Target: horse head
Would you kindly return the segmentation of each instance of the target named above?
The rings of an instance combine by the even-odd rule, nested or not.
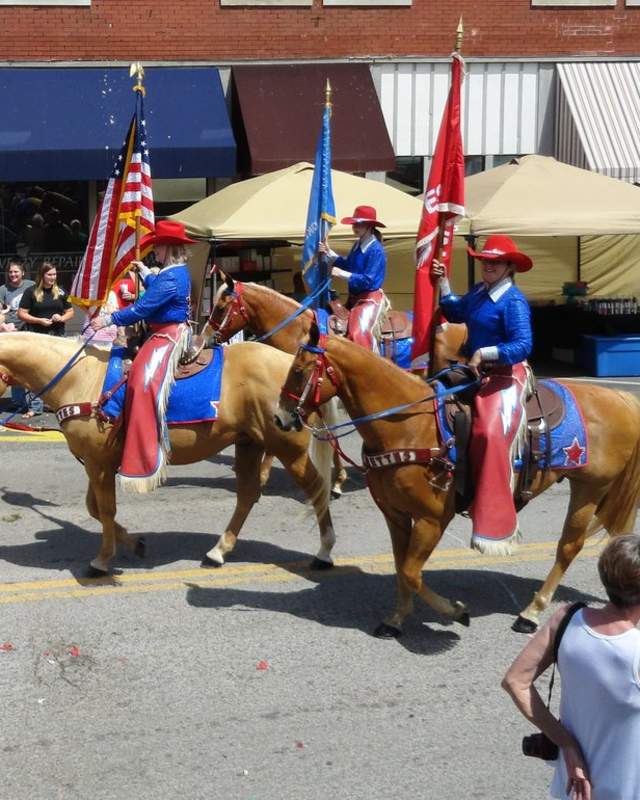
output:
[[[212,330],[215,343],[219,344],[227,341],[240,331],[246,327],[248,320],[243,298],[244,285],[240,281],[236,281],[229,275],[218,269],[219,274],[223,281],[216,295],[213,310],[209,319],[209,324]]]
[[[275,416],[275,422],[283,431],[298,430],[302,429],[302,421],[311,411],[315,411],[337,393],[338,383],[334,369],[327,360],[326,351],[327,336],[321,334],[317,325],[313,321],[305,341],[300,346],[294,358],[281,391],[278,407]]]

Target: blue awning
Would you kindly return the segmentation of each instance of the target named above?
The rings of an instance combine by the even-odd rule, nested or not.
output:
[[[126,68],[1,68],[0,76],[0,182],[105,179],[109,177],[134,110],[135,96],[131,88],[134,82]],[[232,176],[236,171],[236,151],[218,70],[214,68],[148,68],[145,77],[145,111],[153,177],[164,178]]]

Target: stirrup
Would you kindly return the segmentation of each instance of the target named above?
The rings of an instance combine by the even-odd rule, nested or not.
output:
[[[195,335],[190,338],[188,346],[183,353],[179,360],[179,364],[185,366],[189,365],[196,361],[205,347],[206,342],[205,338],[199,335]]]

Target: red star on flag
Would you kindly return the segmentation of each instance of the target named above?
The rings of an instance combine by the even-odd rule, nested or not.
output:
[[[586,451],[586,447],[581,447],[577,437],[574,437],[573,441],[570,447],[563,447],[565,454],[565,465],[567,466],[571,464],[580,465],[583,455]]]

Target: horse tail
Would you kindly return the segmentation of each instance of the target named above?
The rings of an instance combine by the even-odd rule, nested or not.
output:
[[[624,468],[616,478],[598,507],[589,534],[595,533],[603,528],[612,536],[632,532],[634,527],[640,500],[640,436],[636,442],[630,458]],[[618,392],[622,399],[630,406],[636,417],[636,429],[640,431],[640,401],[634,396],[627,392]]]

